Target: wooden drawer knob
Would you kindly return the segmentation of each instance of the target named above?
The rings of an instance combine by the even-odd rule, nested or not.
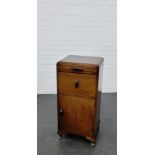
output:
[[[78,88],[79,87],[79,83],[78,79],[75,83],[75,88]]]

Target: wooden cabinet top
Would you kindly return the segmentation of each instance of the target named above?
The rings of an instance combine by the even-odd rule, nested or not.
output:
[[[76,64],[74,63],[79,64],[86,64],[91,65],[98,66],[102,63],[104,59],[101,57],[87,56],[72,55],[70,55],[66,57],[58,62],[59,63],[61,64],[66,63],[73,63]]]

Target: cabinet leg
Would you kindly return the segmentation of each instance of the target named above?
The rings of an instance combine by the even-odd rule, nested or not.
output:
[[[93,148],[94,146],[95,148],[96,144],[95,142],[91,142],[90,144]]]
[[[58,134],[58,138],[60,141],[63,137],[63,135],[62,134]]]
[[[90,142],[90,145],[93,147],[95,147],[96,143],[96,138],[94,137],[86,137],[86,140],[87,138]]]

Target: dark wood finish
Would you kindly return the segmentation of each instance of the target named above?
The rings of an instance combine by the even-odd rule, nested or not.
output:
[[[95,144],[97,129],[99,128],[100,118],[100,106],[101,100],[102,80],[103,58],[97,57],[77,56],[71,55],[61,60],[57,64],[57,99],[58,121],[58,133],[61,138],[63,134],[70,133],[85,136],[89,140]]]

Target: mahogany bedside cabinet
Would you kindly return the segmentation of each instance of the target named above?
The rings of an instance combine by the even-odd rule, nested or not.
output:
[[[63,59],[57,62],[57,103],[58,125],[58,135],[61,139],[63,135],[69,133],[83,136],[91,142],[91,146],[95,146],[96,138],[96,134],[99,127],[100,119],[100,108],[101,98],[102,82],[103,58],[99,57],[69,55]]]

